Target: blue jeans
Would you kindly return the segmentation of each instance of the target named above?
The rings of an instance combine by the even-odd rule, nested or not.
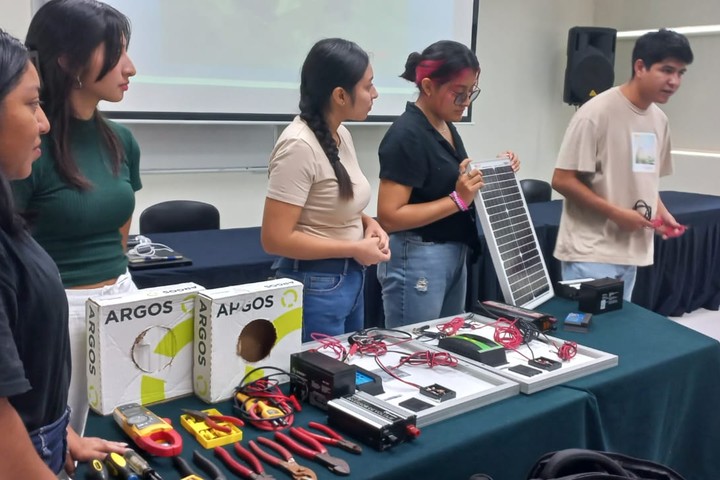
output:
[[[619,280],[623,280],[624,284],[623,300],[631,301],[637,273],[637,266],[625,265],[606,264],[590,262],[561,262],[562,280],[572,280],[586,278],[592,278],[597,279],[609,277]]]
[[[361,330],[364,325],[364,290],[365,268],[352,259],[333,259],[304,261],[282,258],[276,261],[272,268],[277,269],[275,278],[290,278],[303,283],[303,313],[302,342],[312,341],[311,333],[321,333],[334,336]]]
[[[461,313],[465,310],[467,283],[467,270],[466,261],[468,249],[467,245],[457,242],[426,242],[417,234],[410,232],[401,232],[390,235],[391,261],[378,264],[377,273],[378,279],[381,284],[386,327],[393,328]]]
[[[53,423],[39,428],[29,433],[33,445],[41,458],[55,474],[60,473],[64,466],[67,450],[67,428],[69,421],[69,409],[67,409],[61,417]]]

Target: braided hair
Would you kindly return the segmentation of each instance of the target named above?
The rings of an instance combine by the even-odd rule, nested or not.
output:
[[[352,100],[354,100],[354,87],[363,77],[369,64],[369,58],[366,52],[353,42],[338,38],[322,39],[312,47],[306,58],[301,71],[300,98],[299,106],[300,116],[314,133],[329,160],[337,179],[340,199],[351,200],[353,196],[353,186],[347,171],[340,161],[338,147],[329,128],[325,117],[333,91],[339,87],[348,92]]]

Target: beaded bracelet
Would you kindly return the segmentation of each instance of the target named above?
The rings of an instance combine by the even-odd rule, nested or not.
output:
[[[450,198],[452,199],[459,209],[461,211],[467,211],[469,208],[467,204],[464,201],[459,195],[457,191],[453,191],[453,192],[449,194]]]

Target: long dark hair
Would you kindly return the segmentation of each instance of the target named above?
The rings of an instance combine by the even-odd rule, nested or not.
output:
[[[354,87],[363,77],[369,64],[369,58],[366,52],[353,42],[338,38],[322,39],[312,47],[305,60],[301,71],[300,100],[299,104],[300,116],[313,131],[329,160],[338,181],[340,199],[351,200],[353,196],[353,189],[350,177],[339,158],[338,147],[328,127],[325,117],[333,90],[339,86],[347,91],[354,101]]]
[[[18,84],[29,65],[29,56],[27,50],[21,42],[7,33],[0,29],[0,112],[5,108],[4,103],[5,98]],[[13,236],[23,230],[24,223],[15,212],[13,199],[10,186],[7,179],[0,169],[0,228]],[[0,124],[0,129],[8,127]]]
[[[52,151],[60,175],[68,184],[80,190],[87,190],[92,186],[79,170],[70,150],[70,123],[72,116],[70,93],[77,85],[79,75],[90,64],[93,51],[104,42],[104,63],[96,81],[102,79],[118,62],[122,54],[123,38],[129,44],[131,31],[129,20],[120,12],[106,4],[93,0],[51,0],[40,8],[31,21],[26,40],[27,47],[38,52],[39,60],[39,71],[43,85],[42,97],[47,115],[53,127],[50,133]],[[102,116],[96,110],[95,117],[102,140],[111,153],[111,165],[113,173],[117,175],[124,159],[124,152],[121,142]]]
[[[414,83],[419,87],[423,78],[429,78],[439,84],[443,84],[451,80],[464,70],[469,68],[479,73],[480,69],[479,63],[475,53],[465,45],[456,41],[443,40],[434,43],[427,47],[422,53],[414,52],[409,55],[403,72],[400,77]]]

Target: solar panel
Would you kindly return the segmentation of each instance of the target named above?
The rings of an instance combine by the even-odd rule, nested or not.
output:
[[[512,169],[509,158],[502,157],[494,160],[470,162],[471,168],[482,171],[485,186],[476,195],[475,203],[478,218],[481,224],[506,303],[532,309],[553,297],[554,293],[547,268],[538,244],[537,239],[519,183]]]

